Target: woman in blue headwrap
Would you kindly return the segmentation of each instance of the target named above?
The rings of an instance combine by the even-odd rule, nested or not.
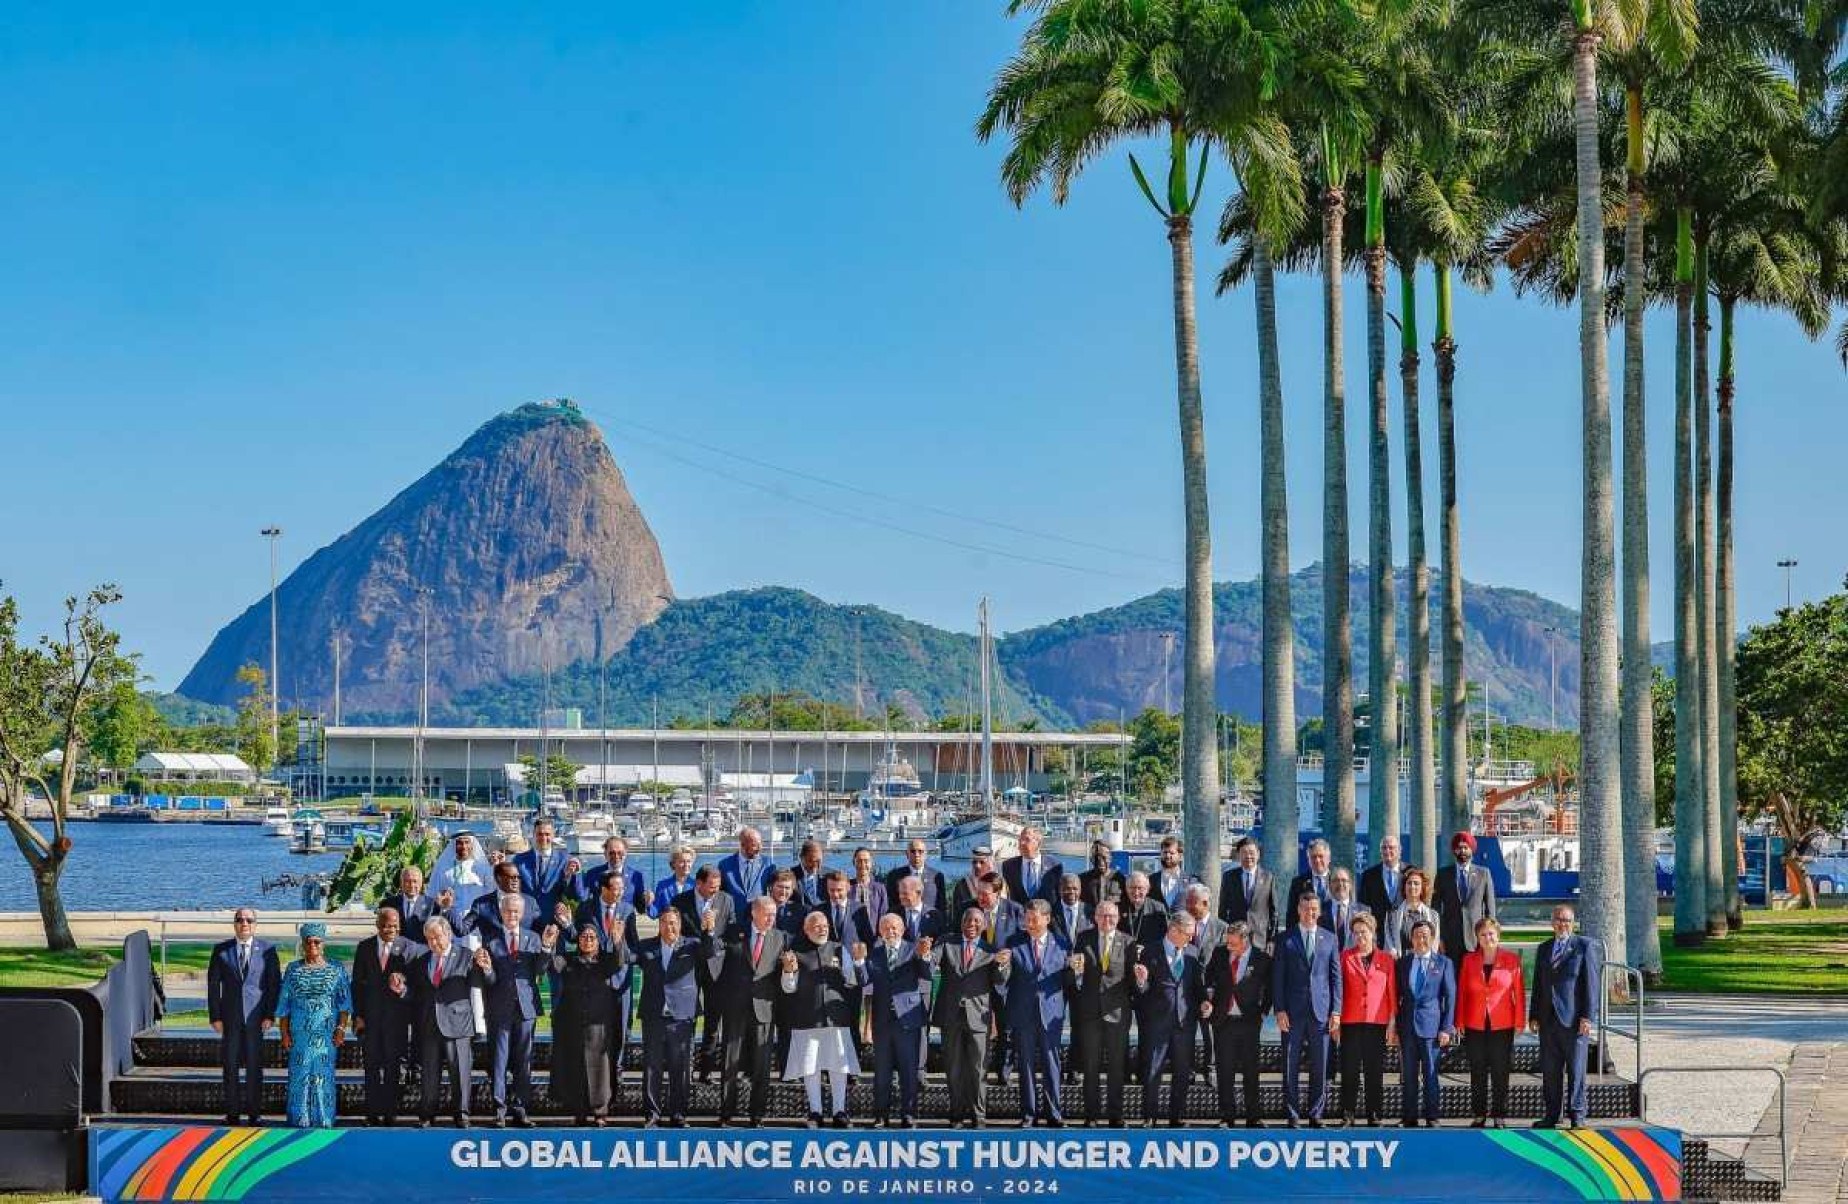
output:
[[[282,1045],[288,1056],[287,1124],[294,1127],[333,1127],[337,1097],[336,1060],[338,1047],[345,1041],[352,1004],[349,977],[343,966],[326,958],[326,925],[311,921],[300,927],[300,956],[284,970],[277,1015]]]

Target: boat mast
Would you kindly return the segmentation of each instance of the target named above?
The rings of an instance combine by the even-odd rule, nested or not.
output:
[[[991,640],[989,625],[988,600],[984,595],[978,607],[979,625],[980,684],[982,711],[981,744],[981,789],[988,818],[993,819],[994,800],[992,709],[990,662]]]

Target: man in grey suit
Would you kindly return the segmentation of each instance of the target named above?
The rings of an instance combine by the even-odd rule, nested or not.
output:
[[[240,1110],[250,1124],[260,1123],[263,1076],[263,1036],[273,1025],[281,987],[280,961],[274,945],[255,936],[255,910],[243,906],[234,912],[234,937],[217,945],[208,964],[207,985],[208,1016],[212,1029],[220,1035],[226,1125],[236,1125]],[[240,1091],[239,1072],[244,1076]]]
[[[949,1089],[948,1121],[954,1128],[973,1129],[985,1127],[987,1114],[983,1074],[988,1052],[988,1039],[994,1016],[993,998],[1007,976],[996,960],[996,951],[982,939],[987,916],[978,906],[963,911],[958,936],[935,949],[928,937],[919,942],[919,955],[928,962],[933,959],[941,977],[931,1022],[940,1030]]]
[[[435,1117],[443,1069],[447,1065],[456,1094],[454,1117],[457,1128],[468,1128],[473,1062],[474,1013],[470,995],[471,987],[486,987],[485,978],[468,951],[455,941],[449,922],[436,916],[424,923],[425,951],[413,964],[410,979],[418,1003],[421,1063],[420,1127],[428,1128]]]
[[[1234,856],[1237,864],[1223,873],[1219,893],[1218,918],[1229,923],[1242,920],[1247,924],[1252,948],[1268,953],[1276,926],[1273,875],[1260,865],[1262,847],[1250,837],[1244,837],[1236,844]]]
[[[1458,967],[1466,954],[1476,949],[1475,924],[1484,917],[1496,918],[1497,906],[1493,881],[1488,871],[1472,864],[1477,841],[1469,831],[1459,831],[1453,836],[1451,846],[1455,865],[1435,871],[1436,885],[1434,904],[1439,916],[1442,951]]]
[[[1133,1013],[1129,973],[1134,962],[1131,939],[1119,929],[1119,905],[1111,899],[1098,903],[1093,916],[1094,924],[1079,935],[1073,949],[1073,980],[1070,993],[1073,1051],[1082,1080],[1086,1126],[1094,1126],[1104,1119],[1113,1128],[1123,1124],[1129,1024]]]
[[[534,1034],[538,1017],[544,1013],[543,997],[535,982],[548,971],[557,942],[558,928],[548,924],[536,938],[523,923],[523,900],[517,895],[500,899],[501,932],[488,936],[474,960],[487,984],[486,1006],[491,1054],[491,1090],[497,1126],[531,1127],[527,1114],[531,1093],[531,1064]],[[510,1071],[513,1079],[511,1094],[506,1083]]]

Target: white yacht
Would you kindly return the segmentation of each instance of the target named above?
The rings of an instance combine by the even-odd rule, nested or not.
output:
[[[268,807],[264,813],[262,823],[267,835],[287,838],[293,832],[293,823],[290,812],[285,807]]]

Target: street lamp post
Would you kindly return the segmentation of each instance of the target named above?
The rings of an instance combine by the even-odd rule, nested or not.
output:
[[[1792,607],[1791,580],[1791,570],[1800,563],[1794,558],[1788,558],[1777,560],[1776,565],[1784,571],[1786,591],[1786,604],[1784,609],[1788,612]]]
[[[271,525],[261,529],[260,535],[268,540],[270,552],[270,662],[269,677],[270,699],[270,733],[272,762],[279,760],[279,735],[278,618],[277,590],[278,568],[278,542],[283,532],[281,526]]]
[[[1558,691],[1557,670],[1557,636],[1560,630],[1556,627],[1548,626],[1544,628],[1548,638],[1550,669],[1550,711],[1551,717],[1550,728],[1554,731],[1558,731],[1557,710]]]

